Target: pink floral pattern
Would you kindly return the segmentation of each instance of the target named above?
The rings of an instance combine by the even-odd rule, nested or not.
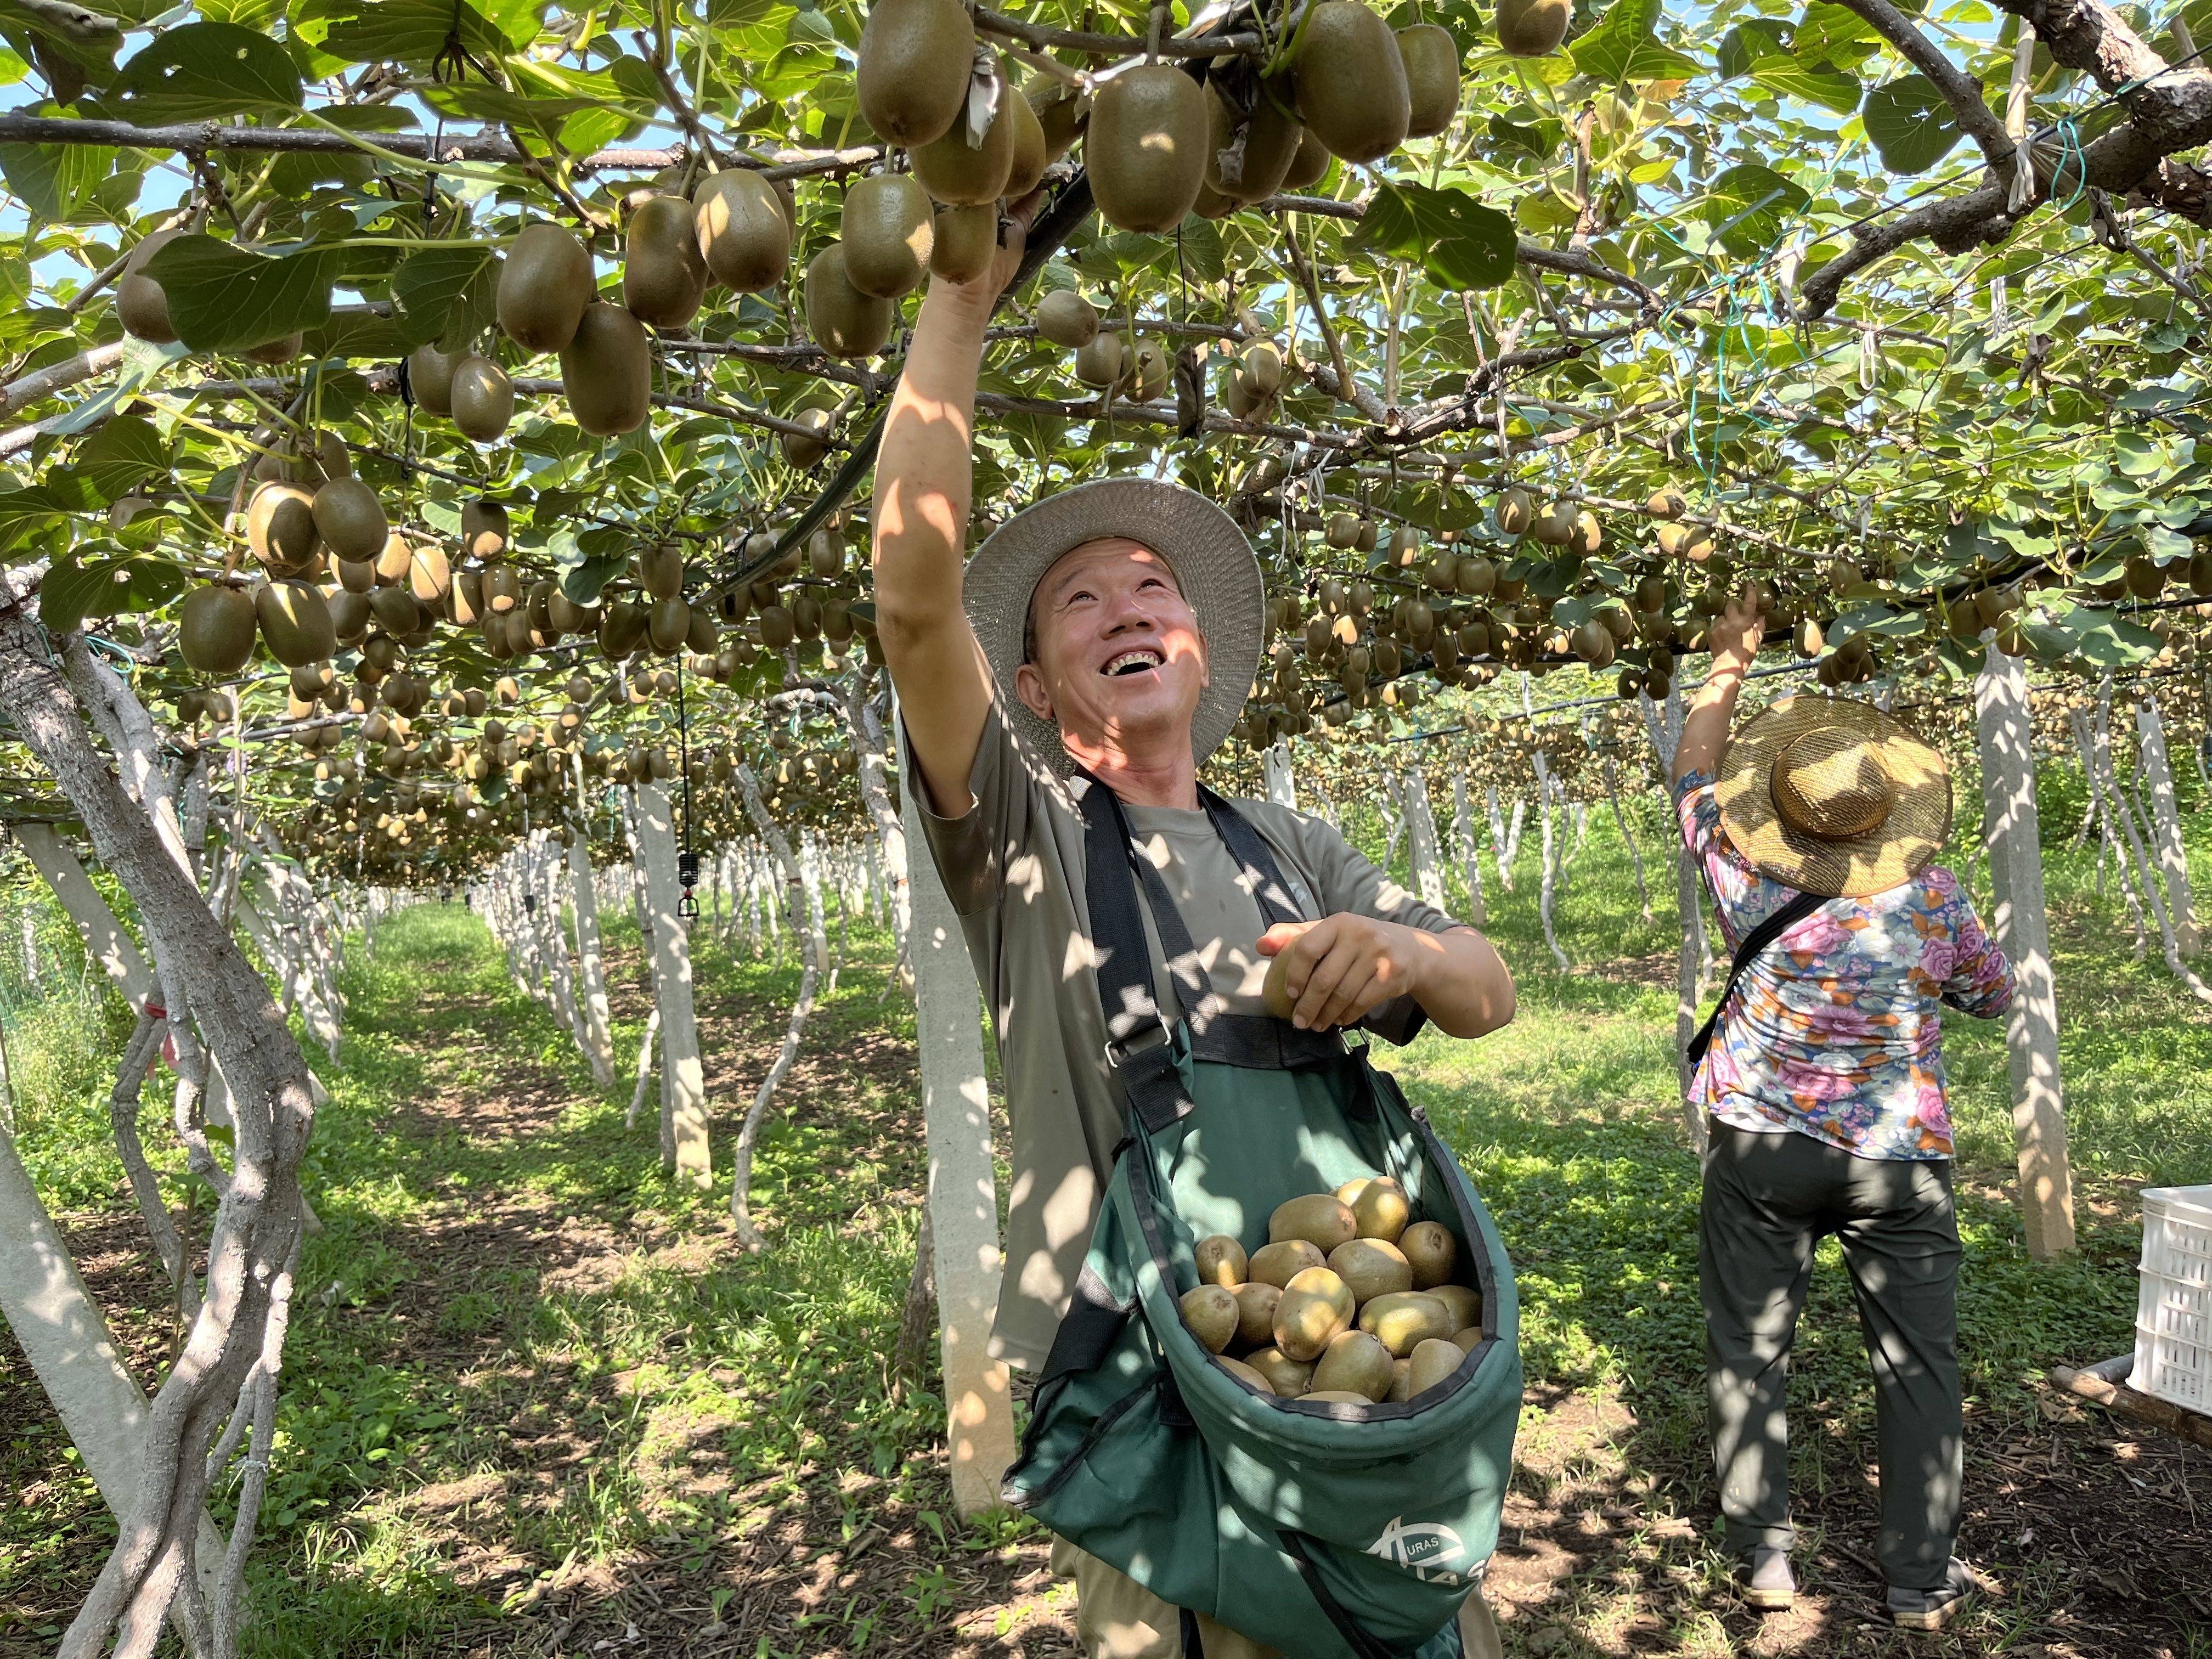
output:
[[[1723,1122],[1753,1132],[1797,1131],[1864,1158],[1911,1160],[1947,1159],[1954,1152],[1940,1037],[1942,1006],[1982,1018],[2002,1014],[2014,996],[2013,971],[1950,871],[1932,865],[1911,882],[1864,899],[1834,899],[1794,925],[1744,973],[1690,1088],[1692,1100]],[[1711,775],[1692,771],[1677,784],[1677,808],[1684,842],[1700,865],[1731,948],[1791,897],[1794,890],[1759,873],[1730,842],[1721,825]]]

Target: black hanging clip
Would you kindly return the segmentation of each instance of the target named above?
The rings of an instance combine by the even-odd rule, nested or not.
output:
[[[700,915],[700,908],[693,890],[698,882],[700,872],[700,856],[695,852],[687,850],[678,854],[678,881],[683,889],[677,908],[678,916],[686,920],[695,919]]]

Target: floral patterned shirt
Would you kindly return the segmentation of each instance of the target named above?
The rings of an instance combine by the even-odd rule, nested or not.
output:
[[[1691,1100],[1729,1126],[1759,1133],[1798,1132],[1861,1157],[1890,1160],[1942,1160],[1954,1152],[1941,1048],[1941,1008],[1945,1003],[1973,1017],[1996,1017],[2012,1002],[2014,974],[1951,871],[1930,865],[1910,882],[1863,899],[1832,899],[1792,926],[1742,974],[1690,1086]],[[1700,865],[1731,948],[1792,897],[1795,890],[1762,874],[1734,847],[1722,827],[1711,775],[1692,770],[1675,787],[1683,841]]]

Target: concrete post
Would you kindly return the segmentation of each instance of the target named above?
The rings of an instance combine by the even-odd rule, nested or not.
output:
[[[692,977],[685,922],[676,913],[680,894],[672,810],[665,786],[650,781],[637,786],[640,855],[645,872],[645,900],[656,1003],[660,1013],[661,1068],[666,1089],[663,1125],[664,1162],[702,1188],[712,1182],[708,1123],[694,1006]]]
[[[615,1079],[608,994],[605,981],[593,878],[586,837],[580,830],[572,838],[567,855],[583,997],[583,1015],[587,1056],[598,1086],[604,1090],[611,1086]]]
[[[926,846],[910,764],[902,766],[902,811],[908,848],[924,850],[910,860],[917,1035],[928,1155],[927,1205],[934,1251],[942,1366],[955,1504],[963,1515],[996,1506],[1001,1481],[1016,1450],[1007,1367],[987,1352],[1002,1267],[988,1091],[981,1041],[980,996],[958,921]]]
[[[2058,1049],[2055,983],[2049,950],[2032,750],[2033,732],[2023,663],[1998,651],[1992,638],[1975,690],[1986,840],[1995,899],[1994,930],[2016,975],[2016,994],[2006,1020],[2021,1208],[2029,1253],[2040,1260],[2073,1249],[2075,1230]]]
[[[2188,863],[2179,827],[2178,806],[2161,717],[2154,697],[2147,695],[2136,709],[2140,760],[2156,856],[2166,886],[2171,920],[2179,954],[2185,958],[2195,958],[2201,947],[2199,930],[2193,916]]]
[[[149,998],[159,1000],[158,984],[149,963],[89,879],[77,859],[52,824],[25,823],[14,825],[15,836],[76,926],[89,955],[107,973],[135,1011],[143,1011]]]

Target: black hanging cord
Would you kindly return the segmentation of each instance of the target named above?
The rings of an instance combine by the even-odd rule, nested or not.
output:
[[[679,725],[679,756],[684,795],[684,833],[678,857],[678,878],[683,890],[678,903],[678,915],[687,920],[696,918],[700,912],[694,891],[700,875],[700,857],[692,846],[694,818],[692,785],[688,744],[688,714],[685,690],[685,673],[683,659],[679,653],[676,669]]]

